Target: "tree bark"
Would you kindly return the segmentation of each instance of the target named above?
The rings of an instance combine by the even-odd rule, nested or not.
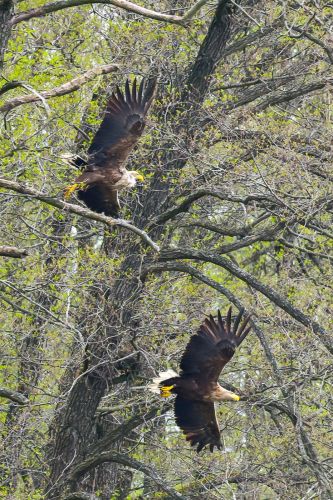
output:
[[[7,48],[8,41],[10,37],[11,32],[11,28],[10,21],[13,15],[14,8],[14,4],[12,0],[0,0],[0,70],[2,69],[3,65],[5,52]]]

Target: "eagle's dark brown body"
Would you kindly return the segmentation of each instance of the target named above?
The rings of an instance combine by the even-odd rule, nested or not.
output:
[[[84,170],[80,176],[75,180],[75,184],[67,190],[67,195],[79,187],[78,197],[91,209],[97,212],[116,217],[119,209],[118,192],[124,189],[131,188],[136,184],[136,180],[143,177],[137,172],[126,170],[125,166],[130,153],[142,134],[145,126],[145,118],[153,99],[156,83],[156,79],[146,83],[142,80],[138,89],[135,79],[131,89],[127,79],[124,94],[117,88],[109,100],[105,116],[88,150],[88,161],[86,162],[79,157],[76,161],[76,165]]]
[[[220,432],[215,412],[214,402],[225,400],[240,400],[237,395],[221,387],[217,380],[224,366],[232,357],[236,349],[245,338],[250,330],[247,326],[249,317],[240,325],[242,311],[237,317],[232,328],[231,319],[231,307],[224,322],[219,311],[217,323],[211,315],[201,326],[197,334],[192,336],[182,357],[180,365],[181,371],[180,376],[175,373],[167,372],[155,381],[160,388],[163,398],[175,393],[175,412],[176,422],[183,431],[187,440],[191,442],[192,446],[197,445],[197,451],[202,450],[207,444],[213,452],[215,445],[219,450],[221,446]],[[155,384],[150,387],[154,392]]]

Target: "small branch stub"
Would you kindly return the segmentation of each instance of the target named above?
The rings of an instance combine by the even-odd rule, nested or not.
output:
[[[26,249],[22,249],[12,246],[0,246],[0,256],[15,258],[22,258],[28,255],[28,253]]]

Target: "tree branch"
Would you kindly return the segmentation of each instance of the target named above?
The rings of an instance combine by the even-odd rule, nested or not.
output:
[[[11,25],[14,25],[32,18],[41,17],[53,12],[77,6],[85,5],[98,4],[111,5],[152,19],[169,23],[181,25],[185,25],[200,9],[209,0],[199,0],[181,16],[165,14],[148,9],[126,0],[58,0],[58,1],[41,6],[15,15],[11,20]]]
[[[111,430],[105,434],[102,439],[98,440],[96,444],[90,448],[87,452],[87,454],[92,455],[97,455],[106,451],[109,450],[112,445],[121,439],[129,435],[135,428],[144,423],[147,422],[156,417],[159,412],[161,412],[161,405],[153,407],[148,411],[144,411],[144,412],[131,418],[127,421],[116,428]],[[164,411],[170,410],[170,403],[167,403],[164,407]]]
[[[153,248],[155,252],[159,252],[159,246],[149,237],[147,233],[128,222],[122,219],[114,219],[101,214],[98,214],[90,210],[77,205],[71,204],[47,195],[34,189],[22,185],[14,181],[10,181],[2,178],[0,178],[0,187],[20,193],[36,199],[54,207],[76,214],[85,218],[102,222],[111,227],[116,226],[122,227],[140,236],[141,239],[148,245]]]
[[[9,399],[14,402],[19,404],[20,405],[25,405],[29,402],[28,398],[21,393],[18,392],[10,389],[0,388],[0,397],[3,397]]]
[[[323,48],[326,53],[331,64],[333,64],[333,50],[321,40],[302,28],[298,27],[292,27],[293,31],[295,31],[301,34],[301,37],[304,37]]]
[[[327,84],[332,84],[333,80],[326,78],[328,79],[315,80],[306,84],[302,83],[296,89],[294,84],[290,87],[286,89],[278,90],[269,93],[269,95],[262,98],[261,102],[252,109],[253,112],[257,112],[265,110],[267,107],[279,104],[290,101],[302,96],[313,92],[325,88]]]
[[[112,64],[110,65],[105,65],[96,67],[89,70],[80,76],[75,78],[70,81],[63,84],[50,90],[42,91],[38,93],[35,92],[31,94],[17,97],[5,102],[0,108],[0,112],[7,112],[18,106],[25,104],[68,94],[77,90],[82,86],[99,75],[107,74],[118,69],[118,65]]]
[[[228,259],[224,257],[193,249],[164,248],[161,252],[159,260],[164,261],[180,259],[186,259],[197,260],[205,262],[210,262],[227,270],[233,275],[237,277],[260,292],[268,298],[275,304],[286,312],[297,321],[307,327],[310,327],[329,352],[333,354],[333,344],[332,339],[327,332],[322,326],[305,314],[288,300],[271,287],[260,282],[257,278],[246,271],[241,269]]]
[[[285,222],[281,222],[271,227],[269,227],[258,233],[252,234],[232,243],[218,247],[216,251],[221,254],[229,253],[244,247],[249,246],[253,244],[258,241],[272,241],[276,240],[275,235],[285,227]]]
[[[188,196],[177,206],[169,209],[154,219],[153,224],[160,224],[164,223],[168,220],[173,218],[180,213],[188,211],[192,203],[205,196],[210,196],[218,198],[222,200],[227,201],[238,203],[241,203],[246,205],[252,201],[260,201],[264,200],[272,202],[275,202],[275,200],[272,196],[257,194],[250,194],[245,197],[231,195],[226,192],[221,191],[217,191],[210,189],[200,189],[195,191]]]
[[[224,49],[223,54],[224,57],[240,51],[251,45],[255,43],[259,46],[258,41],[268,35],[271,35],[273,31],[277,28],[281,27],[283,25],[283,21],[282,17],[280,17],[273,21],[270,25],[262,27],[253,32],[252,31],[247,35],[235,41],[235,42]]]
[[[258,225],[265,220],[270,217],[270,214],[266,212],[255,220],[254,221],[243,226],[235,227],[224,226],[220,223],[216,224],[208,223],[205,221],[199,220],[195,220],[190,222],[186,222],[182,224],[179,224],[179,227],[189,228],[190,227],[198,227],[203,229],[209,231],[225,236],[245,237],[249,235],[254,227]]]
[[[22,258],[28,255],[28,253],[26,249],[21,249],[17,247],[11,246],[0,246],[0,256],[2,256],[14,258]]]
[[[108,462],[115,462],[139,471],[143,473],[154,481],[158,486],[162,490],[168,494],[170,498],[179,500],[180,499],[187,499],[179,493],[177,491],[166,485],[165,480],[158,475],[153,468],[126,455],[112,451],[107,451],[100,454],[90,456],[83,461],[77,466],[75,467],[70,475],[69,479],[76,482],[81,475],[103,463]]]

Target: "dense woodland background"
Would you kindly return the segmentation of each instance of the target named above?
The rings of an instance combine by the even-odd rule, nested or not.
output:
[[[1,422],[0,497],[15,499],[133,499],[137,498],[230,499],[333,499],[332,353],[333,273],[332,67],[333,63],[332,4],[319,0],[227,0],[213,1],[177,0],[128,2],[111,0],[22,1],[0,0],[1,221],[0,278],[2,357],[0,368]],[[253,330],[222,375],[223,383],[242,395],[242,402],[219,404],[218,414],[223,433],[224,451],[196,455],[173,422],[172,401],[163,401],[147,391],[148,381],[162,369],[177,368],[182,350],[205,316],[220,308],[225,315],[229,303],[253,313]],[[78,153],[84,155],[115,84],[123,85],[127,78],[157,75],[158,92],[143,139],[131,158],[130,169],[145,173],[146,182],[121,197],[123,222],[118,223],[79,207],[79,202],[63,203],[63,190],[78,174],[70,160]]]

